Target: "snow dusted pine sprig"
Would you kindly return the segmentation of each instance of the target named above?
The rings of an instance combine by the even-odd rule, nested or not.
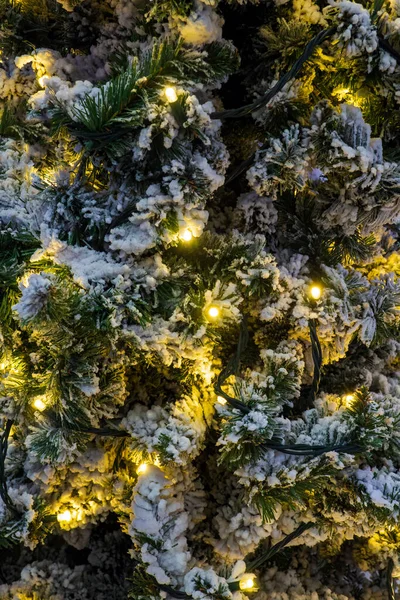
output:
[[[339,45],[346,53],[351,58],[358,57],[364,53],[371,54],[377,50],[378,46],[378,39],[376,27],[372,25],[369,11],[360,4],[344,0],[336,2],[331,0],[327,9],[328,14],[334,12],[338,23],[336,37]]]

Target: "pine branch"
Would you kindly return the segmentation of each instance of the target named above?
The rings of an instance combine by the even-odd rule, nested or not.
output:
[[[21,543],[21,530],[25,520],[17,519],[13,519],[8,521],[0,527],[0,549],[8,549],[15,545]]]
[[[237,54],[232,45],[227,43],[215,42],[207,46],[203,52],[185,47],[182,41],[168,40],[154,43],[152,49],[143,53],[108,82],[100,87],[100,91],[96,96],[86,95],[77,107],[72,108],[73,119],[60,102],[54,101],[54,108],[52,112],[52,119],[55,133],[64,127],[75,137],[83,142],[88,152],[96,152],[114,144],[114,153],[117,147],[119,156],[130,147],[130,136],[135,129],[142,125],[147,115],[149,103],[158,100],[162,87],[176,81],[207,82],[227,74],[237,67]]]
[[[295,511],[306,506],[310,498],[318,494],[324,493],[330,481],[334,480],[337,470],[324,459],[318,462],[309,470],[306,466],[306,478],[296,480],[295,482],[269,488],[262,488],[252,497],[252,501],[255,507],[259,510],[264,522],[270,522],[276,519],[276,510],[279,505],[287,506],[290,509]],[[279,471],[276,476],[279,478]]]

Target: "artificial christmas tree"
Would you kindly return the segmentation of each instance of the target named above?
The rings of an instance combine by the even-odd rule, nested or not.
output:
[[[400,568],[400,228],[400,8],[395,0],[370,2],[293,0],[105,0],[21,0],[3,0],[0,9],[0,289],[1,293],[0,598],[6,600],[196,599],[203,600],[394,599]]]

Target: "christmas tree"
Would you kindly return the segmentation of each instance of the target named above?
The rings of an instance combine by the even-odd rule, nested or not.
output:
[[[0,600],[320,600],[394,600],[400,569],[400,93],[400,2],[387,0],[0,0]]]

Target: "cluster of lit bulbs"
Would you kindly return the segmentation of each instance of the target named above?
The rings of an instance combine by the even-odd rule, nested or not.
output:
[[[309,287],[309,293],[310,297],[314,300],[319,300],[322,294],[322,288],[318,285],[314,284]],[[220,314],[220,310],[217,306],[213,305],[208,308],[207,313],[208,317],[213,320],[217,319]],[[41,396],[34,399],[33,403],[33,407],[38,410],[42,411],[46,408],[46,404],[43,399],[45,397]],[[193,236],[190,229],[186,229],[180,236],[184,241],[190,241]],[[221,396],[217,396],[217,400],[221,405],[225,405],[227,403],[226,399]],[[353,395],[349,395],[344,398],[348,405],[354,399]],[[146,468],[145,463],[138,468]],[[168,89],[174,89],[172,88],[165,88]],[[138,473],[140,472],[138,469]]]
[[[322,294],[322,290],[321,286],[314,284],[312,284],[309,289],[309,296],[314,300],[318,300],[320,299]],[[354,394],[348,394],[343,397],[342,401],[346,407],[351,405],[355,398]],[[218,401],[220,401],[219,399],[218,397]]]
[[[239,588],[243,591],[255,591],[256,587],[255,576],[250,574],[245,574],[239,581]],[[66,510],[57,515],[57,520],[61,523],[67,523],[71,521],[73,517],[71,510]],[[322,292],[322,288],[317,285],[312,285],[309,290],[310,297],[314,300],[320,299]],[[220,310],[215,305],[208,308],[208,316],[213,319],[218,318]],[[41,397],[37,397],[33,402],[33,406],[38,410],[42,411],[46,406]],[[169,101],[172,102],[176,101],[176,95],[174,88],[166,88],[165,93]],[[137,467],[137,475],[144,475],[148,470],[149,464],[144,462]],[[180,237],[185,241],[191,241],[192,237],[193,237],[191,231],[187,228]],[[354,394],[349,394],[344,397],[345,404],[348,405],[354,400]],[[217,396],[217,400],[219,404],[224,405],[228,402],[223,396]]]
[[[309,287],[309,293],[310,297],[314,300],[319,300],[322,294],[322,288],[318,285],[314,284]],[[217,306],[213,305],[208,308],[207,313],[208,317],[213,320],[217,319],[220,315],[220,310]],[[46,404],[43,400],[44,397],[38,397],[33,400],[33,405],[37,410],[42,411],[46,408]],[[186,241],[190,241],[193,237],[190,229],[186,229],[181,235],[180,238]],[[217,400],[221,405],[225,405],[227,402],[227,400],[221,396],[217,396]],[[349,395],[345,397],[346,404],[349,404],[354,399],[353,395]],[[147,464],[141,464],[138,470],[138,473],[144,472],[147,467]],[[139,471],[139,469],[143,469],[143,471]],[[171,87],[166,89],[172,89]]]
[[[58,522],[63,523],[70,523],[73,517],[74,516],[72,511],[68,509],[58,514],[57,517]],[[148,469],[148,463],[142,463],[138,466],[137,470],[137,474],[142,475],[146,473]],[[35,404],[39,399],[38,399],[33,403]]]
[[[165,96],[170,103],[176,102],[178,98],[176,90],[174,87],[165,87],[164,92]],[[187,228],[179,235],[180,239],[185,242],[189,242],[193,239],[193,234],[191,230]],[[219,318],[220,310],[215,306],[210,306],[207,312],[209,318],[214,319]]]
[[[68,509],[57,515],[57,519],[59,523],[69,523],[73,519],[74,515],[72,511]],[[138,466],[137,470],[137,474],[141,475],[146,473],[148,469],[148,463],[142,463]],[[40,400],[38,399],[34,400],[34,405]],[[38,410],[42,410],[41,408]],[[76,511],[73,512],[76,513]]]
[[[251,574],[244,574],[242,578],[239,581],[239,586],[240,590],[245,591],[255,591],[255,576]],[[57,515],[57,521],[61,524],[65,524],[70,523],[74,516],[77,511],[72,511],[68,509]],[[137,475],[144,475],[148,470],[149,464],[144,462],[137,467]],[[222,400],[225,400],[220,397]]]
[[[218,318],[220,314],[220,310],[217,306],[213,305],[208,308],[207,313],[209,318],[214,320]],[[193,235],[190,229],[185,229],[179,236],[182,241],[189,242],[193,239]]]
[[[251,590],[254,586],[254,577],[245,576],[247,577],[240,579],[239,586],[241,590]],[[57,520],[61,523],[67,523],[71,521],[73,517],[71,510],[66,510],[57,515]],[[321,287],[317,285],[313,285],[310,287],[309,294],[313,300],[317,300],[321,297],[322,291]],[[35,409],[42,411],[46,408],[46,404],[43,399],[44,397],[39,396],[34,399],[32,404]],[[213,305],[208,308],[207,314],[212,319],[216,319],[220,313],[219,307]],[[148,463],[141,463],[137,469],[137,474],[142,475],[146,473],[148,469]],[[190,241],[192,238],[192,232],[187,228],[180,237],[185,241]],[[217,396],[217,402],[222,405],[226,405],[227,401],[223,396]],[[172,92],[167,92],[167,90],[171,90],[174,88],[168,88],[164,91],[171,102],[174,101]],[[354,398],[355,397],[350,394],[344,397],[347,405],[351,403]]]

